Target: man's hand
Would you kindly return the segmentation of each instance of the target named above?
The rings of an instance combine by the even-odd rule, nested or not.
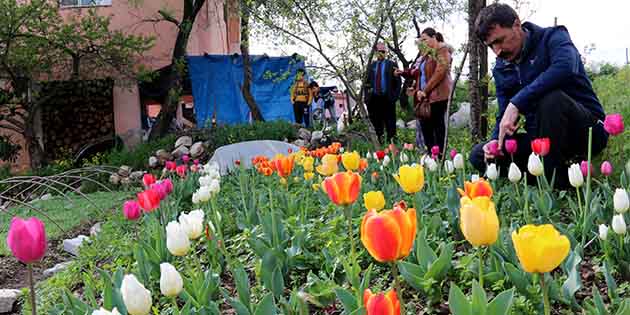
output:
[[[426,97],[426,95],[424,91],[420,90],[417,93],[417,99],[421,100],[422,99],[425,97]]]
[[[498,150],[501,151],[503,146],[505,135],[513,135],[516,131],[518,129],[517,120],[519,116],[519,111],[517,107],[513,104],[509,103],[504,113],[500,122],[499,129],[498,146]],[[484,150],[485,152],[485,145]]]

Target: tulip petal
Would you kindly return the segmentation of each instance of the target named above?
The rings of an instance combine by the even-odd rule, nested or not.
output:
[[[402,243],[402,237],[400,229],[397,222],[392,216],[386,215],[374,214],[366,217],[362,226],[362,230],[361,239],[363,244],[371,255],[379,262],[383,262],[396,260],[399,256]]]
[[[392,217],[398,224],[402,239],[401,247],[401,251],[397,259],[406,257],[409,253],[411,251],[416,234],[416,213],[415,209],[411,208],[406,211],[399,207],[395,207],[392,211],[384,211],[383,215],[387,215]]]
[[[382,315],[394,315],[394,308],[392,302],[388,297],[381,293],[379,293],[370,298],[366,306],[367,314]]]

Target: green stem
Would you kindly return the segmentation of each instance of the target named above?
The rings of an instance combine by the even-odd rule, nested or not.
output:
[[[592,147],[592,128],[593,127],[589,128],[588,147],[588,165],[587,170],[586,189],[584,207],[584,212],[586,213],[590,213],[590,206],[591,184],[591,176],[592,178],[591,169]]]
[[[479,268],[479,284],[482,289],[484,285],[483,272],[483,247],[480,246],[478,249]]]
[[[398,300],[399,300],[400,310],[400,314],[404,315],[405,314],[406,314],[405,310],[405,306],[401,289],[400,280],[398,274],[397,262],[392,262],[391,265],[392,269],[392,273],[394,280],[394,285]]]
[[[582,244],[585,244],[586,240],[586,221],[587,217],[585,212],[585,208],[582,202],[580,194],[580,190],[579,187],[576,187],[576,193],[578,201],[578,209],[580,212],[581,221],[582,227],[581,225],[582,230],[581,232],[582,240]]]
[[[619,247],[618,251],[621,252],[623,252],[624,242],[624,235],[619,235]]]
[[[355,243],[353,230],[352,219],[352,213],[351,206],[345,206],[344,211],[347,218],[348,224],[348,235],[350,239],[351,249],[351,258],[352,266],[354,269],[355,265],[355,258],[356,260],[355,251]]]
[[[551,313],[550,303],[549,301],[548,290],[546,290],[545,286],[544,275],[542,272],[540,275],[540,282],[541,288],[543,292],[544,312],[545,315],[550,315]]]
[[[180,311],[177,302],[177,298],[178,297],[174,296],[172,298],[172,303],[174,310],[173,315],[179,315],[180,313]]]
[[[36,300],[35,285],[33,275],[33,270],[32,265],[30,262],[28,265],[27,263],[28,274],[28,278],[30,291],[31,313],[32,315],[36,315]]]

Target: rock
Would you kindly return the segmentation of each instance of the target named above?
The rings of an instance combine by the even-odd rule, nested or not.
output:
[[[89,240],[89,237],[88,237],[84,235],[80,235],[72,239],[66,239],[63,241],[63,245],[64,251],[65,251],[75,256],[78,256],[79,251],[79,247],[81,246],[84,241]]]
[[[416,120],[412,120],[406,123],[406,128],[411,129],[416,129]]]
[[[133,181],[137,181],[141,179],[145,173],[144,171],[135,171],[130,174],[130,179]]]
[[[173,157],[178,158],[184,155],[189,155],[190,153],[190,151],[188,147],[184,145],[178,147],[171,153]]]
[[[120,184],[125,185],[130,185],[132,182],[130,178],[129,177],[125,177],[120,180]]]
[[[175,143],[175,147],[185,146],[190,147],[192,144],[192,138],[189,136],[183,136],[179,138],[178,138]]]
[[[102,224],[103,223],[99,222],[90,228],[90,236],[96,236],[97,234],[101,232],[102,228]]]
[[[300,128],[298,131],[298,138],[308,142],[309,141],[311,140],[311,131],[308,131],[310,130],[304,128]]]
[[[21,295],[22,294],[20,290],[10,289],[1,289],[0,292],[0,313],[9,313],[13,311],[13,307],[16,301]]]
[[[193,159],[195,159],[200,157],[205,153],[205,149],[203,145],[203,142],[197,142],[193,144],[190,149],[190,154]]]
[[[54,267],[44,270],[43,275],[45,277],[49,277],[68,268],[72,261],[66,261],[68,262],[63,262],[55,265]]]
[[[117,174],[112,174],[109,179],[110,183],[115,184],[113,185],[118,185],[120,183],[121,179],[121,177]]]
[[[323,131],[313,131],[311,137],[311,143],[316,142],[317,142],[322,139],[324,135]]]
[[[129,166],[124,165],[120,167],[118,171],[118,175],[119,175],[122,177],[128,177],[130,174],[132,170],[133,169]]]
[[[464,102],[461,103],[458,111],[452,114],[449,118],[449,126],[456,128],[464,128],[470,125],[470,103]]]
[[[220,168],[220,173],[223,175],[228,174],[229,170],[235,167],[234,160],[240,160],[241,162],[240,167],[249,168],[252,166],[251,161],[253,157],[261,155],[271,158],[280,153],[282,154],[286,154],[290,148],[294,152],[298,152],[300,148],[292,144],[279,141],[269,140],[256,140],[236,143],[220,147],[216,149],[209,163],[217,163]]]
[[[305,140],[301,139],[299,139],[295,141],[294,140],[293,144],[299,147],[306,147],[308,144]]]
[[[155,168],[159,165],[159,161],[157,157],[153,156],[151,156],[148,161],[150,169],[151,168]]]
[[[405,122],[401,119],[398,119],[396,122],[396,127],[400,129],[404,129],[406,126]]]
[[[156,151],[155,155],[157,156],[158,160],[163,161],[171,160],[172,159],[172,155],[170,153],[163,149],[159,149],[161,150]]]

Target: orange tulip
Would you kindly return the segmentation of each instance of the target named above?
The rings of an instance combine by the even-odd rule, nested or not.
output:
[[[354,203],[358,197],[361,189],[361,176],[356,173],[348,171],[349,172],[342,172],[326,178],[322,183],[322,188],[327,194],[333,203],[343,206],[346,206]]]
[[[284,178],[289,177],[291,173],[294,165],[294,160],[292,156],[287,157],[281,156],[283,157],[278,157],[272,161],[273,168],[277,171],[279,176]]]
[[[380,262],[391,262],[406,257],[411,251],[416,234],[416,210],[413,208],[407,209],[405,203],[400,203],[395,205],[392,210],[386,210],[379,212],[371,210],[366,213],[362,221],[360,229],[361,237],[361,241],[373,258]]]
[[[368,167],[368,163],[367,159],[363,158],[359,160],[359,171],[362,172]]]
[[[383,293],[373,294],[370,289],[366,289],[363,296],[364,302],[365,307],[367,311],[367,315],[400,315],[400,304],[395,290],[391,290],[384,294]]]
[[[491,198],[493,194],[492,186],[488,182],[483,179],[478,180],[473,182],[466,181],[464,185],[464,190],[458,188],[459,193],[463,197],[467,197],[472,199],[483,196]]]

